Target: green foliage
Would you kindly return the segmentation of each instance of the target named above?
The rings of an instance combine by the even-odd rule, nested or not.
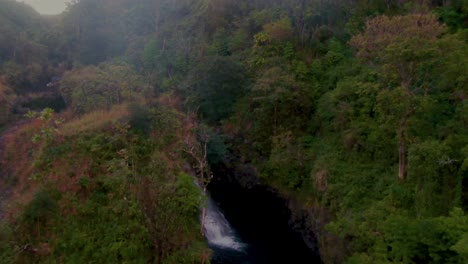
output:
[[[241,51],[250,47],[251,46],[251,42],[249,34],[249,33],[246,29],[242,29],[242,28],[237,30],[237,31],[233,33],[231,39],[228,44],[229,45],[229,49],[233,51]]]
[[[203,119],[211,123],[215,123],[225,118],[231,114],[234,103],[244,95],[248,81],[245,71],[240,64],[230,57],[213,57],[207,62],[200,64],[197,68],[193,69],[189,77],[189,86],[188,97],[190,101],[190,107],[197,109],[198,108]]]
[[[249,98],[250,106],[250,110],[255,115],[251,117],[255,121],[252,133],[255,144],[259,151],[269,153],[271,149],[270,143],[273,137],[289,130],[296,131],[303,129],[312,107],[310,97],[305,83],[298,81],[293,74],[280,67],[273,67],[261,73],[253,87]]]
[[[156,68],[158,64],[157,65],[160,54],[159,56],[158,51],[158,44],[156,40],[152,39],[145,46],[143,55],[144,63],[145,68],[151,70]]]
[[[467,231],[467,218],[459,208],[454,208],[449,217],[441,217],[422,220],[413,220],[403,217],[392,217],[387,220],[384,229],[389,236],[384,238],[392,250],[387,253],[392,261],[414,262],[418,261],[440,263],[461,263],[463,258],[450,249],[457,243]]]
[[[56,126],[61,123],[61,119],[54,118],[54,113],[53,109],[49,108],[44,108],[40,113],[29,111],[25,116],[29,118],[36,118],[42,121],[41,127],[39,132],[33,135],[31,139],[33,143],[37,143],[40,141],[51,142],[53,139],[57,131]]]
[[[31,91],[34,86],[39,86],[45,84],[44,80],[45,70],[44,66],[42,65],[43,61],[35,62],[31,62],[27,65],[20,64],[13,61],[8,61],[2,66],[2,71],[5,75],[6,82],[12,87],[17,94],[24,94]]]
[[[296,142],[295,143],[290,130],[272,138],[273,148],[270,155],[269,161],[266,165],[264,172],[267,181],[273,183],[291,190],[300,190],[303,186],[303,182],[307,173],[304,165],[306,161],[304,155]]]
[[[466,28],[466,22],[468,7],[468,2],[464,0],[455,0],[443,6],[436,8],[436,13],[447,26],[449,26],[452,31],[455,31],[461,29]]]
[[[179,125],[177,118],[181,117],[177,112],[161,107],[154,109],[133,106],[133,118],[128,121],[136,124],[132,130],[126,123],[109,124],[98,130],[91,130],[71,136],[47,142],[34,162],[40,165],[35,167],[35,171],[43,176],[41,183],[49,187],[45,190],[38,192],[24,210],[19,221],[13,227],[19,231],[17,235],[8,232],[9,225],[2,229],[2,240],[0,248],[7,251],[1,255],[13,263],[92,263],[96,262],[111,263],[197,263],[204,255],[209,256],[209,251],[199,231],[199,211],[202,200],[200,191],[193,182],[193,178],[181,172],[181,159],[178,138],[174,133]],[[144,116],[143,128],[148,130],[146,134],[138,133],[142,111]],[[40,116],[45,120],[50,120],[51,112],[46,110]],[[18,253],[17,245],[26,247]]]
[[[293,35],[292,32],[292,27],[289,18],[286,17],[281,19],[267,24],[262,27],[264,27],[264,31],[267,35],[269,38],[269,40],[272,44],[286,42],[291,40]]]
[[[141,76],[135,74],[129,65],[120,63],[106,63],[99,66],[91,66],[67,72],[63,78],[60,88],[61,93],[67,104],[73,108],[75,112],[81,114],[100,109],[109,109],[112,105],[137,100],[144,96],[149,95]]]
[[[1,60],[0,67],[2,66],[3,62],[11,60],[17,63],[26,64],[30,61],[34,60],[43,51],[38,42],[38,37],[46,24],[46,20],[29,6],[23,3],[19,3],[15,1],[0,1],[0,58]]]
[[[462,255],[462,261],[467,261],[468,259],[468,234],[464,233],[463,237],[450,249],[456,251],[461,257]]]
[[[449,228],[444,227],[447,215],[456,205],[465,204],[466,171],[462,165],[465,158],[460,152],[467,143],[464,118],[460,119],[464,103],[457,95],[466,88],[462,64],[467,44],[459,42],[461,33],[441,35],[447,30],[431,15],[416,15],[412,14],[390,17],[379,16],[367,22],[367,31],[353,37],[348,47],[342,39],[317,32],[321,48],[312,55],[293,42],[279,41],[274,44],[271,34],[262,30],[254,36],[253,52],[249,64],[254,75],[254,84],[231,120],[242,131],[237,134],[250,146],[233,146],[256,164],[263,182],[274,186],[282,192],[307,201],[316,199],[337,217],[329,226],[329,230],[347,242],[347,249],[338,250],[352,252],[348,263],[385,263],[392,262],[415,263],[463,263],[463,255],[454,250],[458,246],[463,253],[462,230],[451,232],[458,225],[448,221]],[[394,175],[398,158],[398,148],[402,138],[399,132],[402,127],[407,145],[408,177],[407,182],[399,182]],[[398,7],[375,0],[375,12],[399,14]],[[353,56],[349,46],[358,48],[357,61]],[[333,262],[336,256],[324,256],[325,262]],[[274,18],[264,16],[264,24],[272,23]],[[325,251],[333,246],[324,243]],[[447,241],[444,236],[455,237]],[[427,228],[433,231],[424,233]]]
[[[12,226],[9,226],[4,223],[3,223],[1,224],[0,225],[0,256],[2,260],[6,263],[14,263],[15,257],[15,248],[13,244],[9,241],[8,242],[8,238],[13,237],[14,233],[14,232],[11,227]]]
[[[101,1],[77,1],[69,7],[59,26],[52,31],[55,34],[59,35],[54,46],[58,48],[59,54],[69,60],[78,62],[84,64],[98,64],[109,58],[116,57],[123,54],[128,43],[126,39],[124,23],[120,23],[124,18],[126,12],[117,5],[113,5],[109,2]]]
[[[138,132],[143,133],[146,135],[150,132],[151,128],[151,122],[152,120],[150,111],[146,106],[142,106],[138,104],[134,103],[133,103],[128,106],[128,107],[130,114],[130,119],[129,124],[132,129]]]
[[[228,153],[227,148],[224,137],[222,135],[214,134],[209,136],[209,140],[207,146],[207,158],[208,162],[212,165],[221,163],[226,154]]]
[[[63,231],[60,237],[56,242],[54,257],[57,260],[64,260],[70,262],[83,262],[98,261],[104,263],[126,262],[133,263],[137,263],[148,262],[150,257],[150,240],[144,228],[141,224],[141,213],[134,201],[114,200],[110,205],[90,201],[79,207],[78,213],[84,215],[77,219],[70,219],[62,226],[67,228]]]
[[[16,95],[12,89],[0,80],[0,127],[4,125],[10,120],[12,116],[13,104],[12,102],[16,99]]]
[[[453,189],[458,185],[459,181],[456,174],[457,166],[450,157],[451,153],[450,149],[440,142],[431,141],[411,146],[409,152],[409,177],[417,184],[415,196],[415,210],[417,214],[426,216],[447,214],[453,205],[453,201],[457,201],[456,193],[453,193]]]
[[[208,261],[207,259],[209,254],[205,244],[203,243],[192,243],[189,248],[185,248],[180,250],[173,253],[169,256],[162,262],[165,264],[187,264],[198,263],[202,262],[203,263],[202,259],[206,259],[206,261]]]
[[[13,229],[23,231],[13,243],[0,241],[0,254],[9,262],[124,262],[195,263],[210,255],[199,232],[198,215],[201,198],[190,177],[181,173],[184,126],[181,115],[175,108],[195,112],[212,127],[200,127],[202,141],[207,141],[208,160],[211,165],[229,160],[234,165],[254,164],[261,180],[314,212],[312,225],[318,232],[323,262],[372,263],[463,263],[467,261],[467,219],[468,125],[467,88],[466,1],[365,1],[189,0],[100,1],[83,0],[75,2],[61,17],[44,19],[22,4],[11,1],[0,1],[0,61],[2,84],[0,88],[0,122],[11,118],[17,94],[25,94],[42,86],[52,76],[64,74],[59,91],[76,115],[128,103],[127,114],[94,130],[92,125],[62,138],[51,136],[33,162],[35,173],[42,176],[53,175],[66,178],[71,192],[60,197],[44,191],[27,206],[21,220],[31,226]],[[15,257],[15,246],[29,244],[35,249],[43,242],[54,250],[41,256],[25,253]],[[403,156],[408,178],[400,180],[395,177],[398,162]],[[163,97],[154,105],[154,92],[167,92],[174,101]],[[1,236],[13,237],[12,227],[3,230]],[[46,110],[43,122],[54,128]],[[121,62],[123,53],[132,65]],[[65,212],[60,221],[54,217]],[[64,168],[56,168],[59,159]],[[239,157],[239,162],[225,157]]]
[[[25,223],[30,226],[34,226],[38,225],[45,224],[50,217],[57,212],[58,208],[57,201],[51,196],[49,192],[42,190],[37,192],[34,196],[32,200],[24,210],[23,213],[22,218]]]
[[[214,35],[213,43],[211,45],[209,49],[212,56],[227,56],[231,55],[231,52],[229,48],[229,40],[225,31],[226,30],[218,30]],[[241,41],[243,40],[239,40],[237,41]]]
[[[176,203],[179,203],[180,206],[177,206],[181,214],[186,216],[186,218],[192,221],[197,218],[199,212],[201,193],[197,186],[193,183],[193,179],[191,176],[181,173],[183,174],[178,175],[178,179],[176,183],[176,197],[177,195]],[[196,225],[198,221],[194,221]]]
[[[86,263],[92,262],[111,263],[119,262],[132,263],[149,263],[151,256],[151,241],[146,230],[138,203],[125,193],[118,193],[119,188],[125,184],[124,177],[119,179],[104,179],[103,186],[92,193],[90,199],[83,203],[72,201],[77,209],[76,216],[70,216],[62,220],[60,227],[60,236],[53,241],[54,253],[48,261],[58,261]]]

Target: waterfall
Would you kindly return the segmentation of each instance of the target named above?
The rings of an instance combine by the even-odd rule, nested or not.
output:
[[[234,231],[231,227],[221,211],[211,198],[208,195],[206,212],[204,224],[204,229],[206,238],[208,241],[208,243],[214,246],[240,251],[244,248],[244,244],[240,242]]]

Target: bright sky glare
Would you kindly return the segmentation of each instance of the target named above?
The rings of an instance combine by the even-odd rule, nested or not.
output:
[[[15,1],[22,2],[23,2],[32,6],[35,10],[41,14],[50,15],[54,14],[58,14],[64,11],[66,7],[66,3],[72,1],[70,0],[17,0]]]

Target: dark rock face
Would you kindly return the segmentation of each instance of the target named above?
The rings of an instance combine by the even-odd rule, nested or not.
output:
[[[233,170],[222,166],[213,167],[214,177],[209,187],[212,198],[223,210],[226,217],[231,224],[238,232],[242,240],[250,245],[251,261],[245,263],[322,263],[318,251],[316,239],[311,229],[306,228],[308,219],[305,215],[300,217],[293,214],[289,207],[289,202],[278,195],[274,190],[259,183],[255,173],[255,168],[251,165],[242,165]]]
[[[240,165],[234,168],[233,178],[241,187],[246,189],[250,189],[258,185],[260,185],[260,182],[258,181],[256,168],[251,164],[240,164]]]
[[[312,251],[320,253],[321,260],[325,263],[343,263],[346,257],[350,252],[348,245],[345,239],[337,236],[326,231],[325,227],[331,220],[331,216],[327,208],[323,207],[317,202],[312,202],[306,206],[302,204],[290,200],[288,206],[291,210],[290,225],[293,229],[302,235],[303,240]],[[316,239],[320,237],[320,242]]]
[[[311,250],[315,252],[319,252],[319,246],[317,241],[315,232],[313,224],[315,220],[313,215],[308,211],[304,209],[299,207],[291,202],[290,202],[288,207],[292,209],[290,220],[290,225],[293,230],[301,234],[302,238],[304,242]]]

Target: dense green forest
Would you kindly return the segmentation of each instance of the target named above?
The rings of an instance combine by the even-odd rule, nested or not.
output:
[[[74,0],[63,14],[43,17],[25,4],[7,0],[0,0],[0,129],[3,133],[0,151],[1,190],[9,194],[0,216],[0,263],[209,263],[210,251],[200,231],[199,214],[204,201],[193,179],[206,186],[210,168],[221,165],[238,172],[248,165],[255,168],[255,179],[273,188],[291,203],[293,212],[306,215],[307,227],[316,234],[323,263],[468,263],[468,166],[468,0],[462,0],[136,0]],[[239,183],[253,181],[239,176]]]

